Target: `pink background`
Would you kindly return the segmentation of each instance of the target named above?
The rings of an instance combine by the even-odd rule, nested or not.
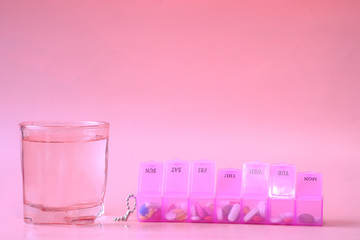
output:
[[[360,1],[172,1],[159,0],[147,1],[27,1],[1,0],[0,5],[0,122],[1,126],[0,145],[0,168],[2,217],[0,232],[10,238],[40,238],[64,232],[61,228],[22,225],[22,196],[19,145],[19,122],[27,120],[103,120],[111,123],[108,189],[106,193],[106,215],[119,215],[125,212],[124,200],[128,193],[136,193],[139,162],[151,160],[163,161],[176,158],[187,160],[207,159],[216,161],[218,167],[241,167],[243,162],[253,160],[294,163],[299,171],[314,170],[324,174],[324,228],[220,225],[210,229],[209,225],[166,225],[156,226],[132,223],[135,227],[127,228],[128,236],[153,236],[150,227],[169,235],[174,231],[180,232],[189,228],[197,236],[205,236],[213,231],[224,234],[223,228],[229,227],[229,233],[236,233],[237,226],[249,236],[263,228],[271,238],[280,232],[291,235],[299,231],[306,236],[340,239],[360,239],[360,193],[359,189],[360,147]],[[91,228],[95,235],[119,236],[125,232],[117,228],[102,228],[103,233]],[[84,237],[80,230],[70,230],[68,237]]]

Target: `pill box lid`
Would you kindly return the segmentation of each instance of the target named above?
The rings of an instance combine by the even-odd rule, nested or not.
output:
[[[189,162],[181,160],[169,160],[171,161],[166,161],[164,167],[164,177],[163,192],[164,196],[173,195],[175,195],[188,196],[189,188]]]
[[[288,164],[282,163],[280,164],[275,164],[270,166],[270,174],[269,179],[270,177],[269,196],[271,197],[290,198],[294,198],[295,196],[296,180],[296,166],[291,164]]]
[[[242,171],[241,169],[229,168],[225,168],[227,169],[219,169],[217,174],[216,195],[218,197],[240,198],[241,196]]]
[[[322,175],[321,173],[313,172],[299,172],[297,175],[297,179],[296,196],[297,198],[306,197],[322,197],[322,181],[323,183]]]
[[[243,164],[243,169],[242,192],[242,196],[245,197],[267,197],[268,195],[268,187],[269,169],[269,165],[268,163],[258,162],[248,162]]]
[[[200,160],[198,161],[194,161],[190,163],[191,170],[190,171],[190,194],[191,196],[200,195],[206,195],[214,197],[215,191],[215,177],[216,171],[215,162],[206,160]]]
[[[163,179],[163,162],[150,161],[148,162],[144,162],[140,163],[139,181],[138,184],[138,194],[154,194],[161,195]]]

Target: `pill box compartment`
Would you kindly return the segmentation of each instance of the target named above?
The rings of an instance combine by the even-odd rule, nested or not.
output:
[[[297,181],[296,204],[296,225],[306,225],[319,226],[323,225],[323,207],[322,184],[322,174],[318,173],[310,172],[300,172],[297,176]]]
[[[184,198],[178,197],[164,197],[162,206],[163,212],[162,220],[166,222],[186,222],[188,219],[188,198],[182,197]]]
[[[215,210],[216,216],[215,221],[219,223],[240,223],[241,221],[241,199],[221,198],[216,198],[215,206],[216,212]]]
[[[215,206],[215,212],[216,216],[215,221],[221,223],[241,223],[241,194],[242,172],[240,169],[228,168],[226,169],[219,169],[217,173],[216,195]]]
[[[280,224],[289,225],[294,224],[295,204],[296,173],[296,169],[295,165],[285,164],[277,164],[270,167],[270,177],[269,200],[269,222],[272,224]]]
[[[242,203],[242,209],[241,213],[243,217],[242,218],[242,222],[245,223],[262,224],[266,224],[267,222],[268,210],[268,198],[258,199],[250,198],[252,199],[243,198]]]
[[[162,200],[161,197],[141,196],[137,196],[137,201],[138,205],[137,210],[138,208],[137,214],[138,220],[141,221],[155,222],[159,222],[162,220],[161,209]]]
[[[189,207],[190,215],[189,220],[192,222],[214,222],[215,210],[214,206],[215,204],[215,175],[216,171],[215,162],[204,160],[197,161],[191,162],[190,167],[190,178]]]
[[[145,162],[140,164],[140,168],[138,188],[137,201],[137,217],[139,221],[156,222],[160,222],[162,217],[161,210],[162,198],[161,191],[162,193],[163,173],[163,163],[159,162],[152,161],[150,162]]]
[[[190,216],[189,220],[192,222],[213,222],[214,220],[214,198],[203,198],[198,197],[194,198],[189,198],[189,202]]]
[[[165,161],[164,172],[163,197],[162,204],[162,220],[166,222],[184,222],[188,221],[189,214],[188,213],[188,205],[189,183],[189,163],[185,161],[179,160]]]
[[[242,208],[241,212],[242,216],[242,222],[245,223],[264,224],[268,223],[268,194],[269,188],[268,184],[269,172],[269,163],[253,162],[244,163],[243,167],[242,188]]]

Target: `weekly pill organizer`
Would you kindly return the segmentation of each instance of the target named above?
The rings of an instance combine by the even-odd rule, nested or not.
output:
[[[296,165],[286,164],[277,164],[271,165],[261,162],[252,162],[244,163],[242,170],[231,168],[217,170],[214,162],[205,160],[191,162],[178,160],[163,162],[144,162],[140,164],[140,169],[137,199],[138,206],[137,211],[138,220],[144,222],[182,222],[256,224],[305,225],[322,226],[323,218],[322,174],[313,172],[296,172]]]

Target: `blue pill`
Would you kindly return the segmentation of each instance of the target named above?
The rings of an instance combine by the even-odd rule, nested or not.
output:
[[[148,214],[149,210],[145,205],[144,203],[139,209],[139,213],[143,216],[146,216]]]

